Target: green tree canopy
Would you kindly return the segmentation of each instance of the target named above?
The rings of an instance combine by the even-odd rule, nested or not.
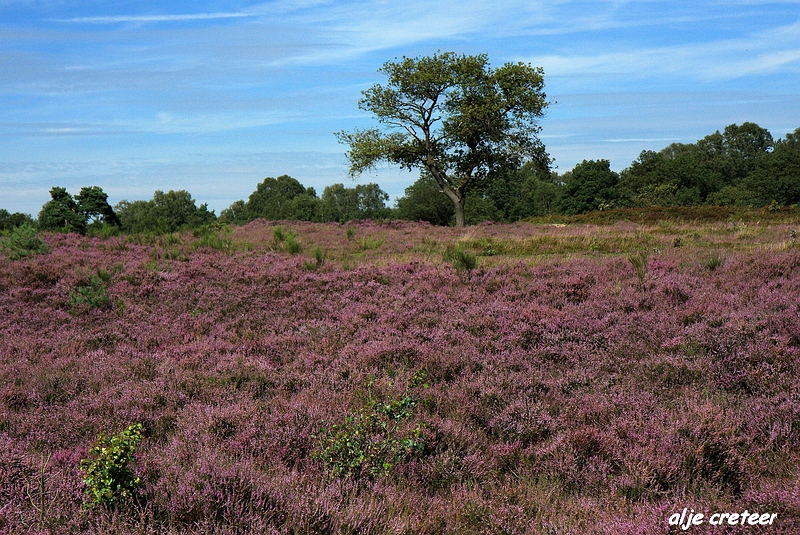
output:
[[[118,217],[108,202],[108,196],[99,186],[92,186],[90,187],[83,187],[75,198],[78,209],[84,216],[88,224],[96,223],[100,224],[104,223],[116,226],[119,226],[120,222]]]
[[[287,175],[283,175],[276,178],[268,177],[258,184],[256,189],[245,204],[243,217],[248,221],[260,218],[271,220],[313,220],[317,196],[313,188],[306,188],[297,180]]]
[[[198,227],[211,223],[217,219],[214,212],[208,210],[207,204],[203,204],[198,207],[189,192],[182,190],[164,192],[156,189],[152,201],[131,201],[123,200],[115,206],[115,210],[121,222],[122,228],[129,232],[144,232],[167,233]]]
[[[389,212],[386,208],[385,203],[390,197],[375,183],[363,185],[359,184],[352,188],[348,188],[340,183],[325,187],[320,200],[320,215],[322,221],[334,221],[343,222],[358,219],[376,219],[386,217]]]
[[[80,210],[77,203],[70,193],[64,187],[53,187],[50,191],[51,199],[42,208],[38,217],[39,227],[44,230],[84,233],[86,232],[86,217]]]
[[[562,186],[558,174],[540,166],[535,162],[529,162],[517,170],[512,171],[488,184],[485,189],[485,194],[496,205],[498,219],[505,221],[515,221],[528,217],[546,215],[554,213],[561,193]]]
[[[617,199],[617,186],[619,175],[611,170],[609,160],[584,160],[563,177],[565,182],[559,204],[560,212],[569,215],[579,214],[603,208],[612,204]]]
[[[33,226],[34,222],[30,215],[20,212],[10,213],[4,209],[0,209],[0,230],[4,230],[9,231],[27,224]]]
[[[401,219],[415,221],[426,221],[436,225],[445,226],[449,224],[454,215],[453,203],[443,194],[436,181],[430,174],[423,172],[418,180],[405,189],[404,195],[396,200],[397,216]]]
[[[739,126],[732,124],[726,127],[722,135],[722,144],[724,152],[729,161],[728,176],[725,177],[727,183],[734,183],[746,177],[757,168],[773,149],[774,141],[769,131],[752,122],[746,122]]]
[[[622,204],[633,206],[644,206],[697,205],[707,203],[740,203],[749,195],[741,187],[743,181],[769,157],[774,145],[773,138],[768,131],[753,123],[746,122],[741,125],[731,124],[721,133],[717,131],[692,144],[674,143],[658,152],[644,150],[636,161],[621,173],[619,190]]]
[[[470,191],[532,160],[545,167],[549,165],[549,158],[538,136],[540,128],[537,122],[546,106],[542,69],[521,63],[508,63],[497,69],[489,68],[487,55],[470,56],[442,53],[428,57],[408,58],[386,63],[379,71],[389,77],[385,86],[377,84],[364,92],[358,107],[375,115],[384,128],[337,133],[339,141],[349,145],[350,173],[355,176],[383,161],[408,169],[421,169],[427,172],[453,204],[457,227],[465,224],[464,205]]]
[[[774,144],[774,150],[766,157],[760,158],[754,171],[748,175],[743,182],[743,188],[747,191],[750,203],[762,206],[775,202],[782,205],[791,205],[800,203],[800,127],[788,135]]]

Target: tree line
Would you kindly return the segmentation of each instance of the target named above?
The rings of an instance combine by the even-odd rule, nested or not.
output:
[[[528,162],[517,169],[479,184],[465,196],[465,223],[474,224],[484,221],[511,222],[535,216],[580,214],[608,208],[670,206],[790,206],[800,204],[800,128],[776,140],[769,131],[753,123],[732,124],[691,144],[674,143],[658,151],[644,151],[622,172],[611,171],[609,160],[585,160],[561,175],[538,162]],[[217,216],[206,204],[197,204],[188,191],[155,191],[152,200],[121,201],[112,207],[105,192],[98,186],[83,187],[74,197],[63,186],[50,189],[51,197],[34,220],[30,215],[0,209],[0,232],[27,224],[42,230],[76,232],[168,233],[201,227],[215,222],[240,225],[256,219],[337,222],[362,219],[398,219],[427,221],[438,226],[455,224],[455,208],[432,175],[423,169],[420,176],[390,208],[388,194],[374,183],[349,186],[339,183],[325,187],[321,195],[288,175],[265,178],[246,200],[237,200]]]
[[[572,215],[618,207],[727,205],[732,206],[788,206],[800,203],[800,128],[777,140],[765,129],[754,123],[733,124],[694,143],[674,143],[659,151],[644,151],[620,174],[611,170],[609,160],[585,160],[563,175],[551,169],[552,161],[538,135],[541,129],[538,122],[547,106],[542,69],[523,63],[508,63],[492,69],[485,54],[470,56],[448,52],[387,62],[378,71],[388,77],[385,85],[377,84],[362,92],[359,108],[372,114],[381,127],[336,133],[339,141],[348,145],[349,174],[355,177],[383,162],[420,172],[420,177],[391,208],[386,206],[389,197],[376,183],[326,186],[321,196],[289,175],[265,178],[247,200],[236,201],[217,216],[204,204],[198,206],[187,191],[156,191],[151,201],[122,201],[112,208],[100,187],[84,187],[74,197],[62,187],[54,187],[36,222],[41,229],[85,233],[94,230],[167,233],[203,226],[215,222],[243,224],[255,219],[342,222],[355,219],[401,219],[429,221],[434,224],[462,226],[483,221],[515,221],[529,217],[555,214]],[[29,216],[0,210],[0,230],[34,222]]]

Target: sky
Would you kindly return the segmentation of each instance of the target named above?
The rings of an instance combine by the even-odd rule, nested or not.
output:
[[[674,142],[690,143],[734,123],[755,122],[779,138],[800,127],[800,0],[649,1],[487,0],[352,0],[198,1],[0,0],[0,208],[37,215],[53,186],[63,186],[76,195],[83,186],[102,186],[112,205],[122,200],[151,199],[155,190],[186,190],[218,214],[237,199],[246,199],[264,178],[288,174],[321,193],[326,185],[376,182],[395,200],[419,175],[387,166],[353,180],[347,175],[346,147],[338,143],[333,133],[377,126],[373,117],[357,108],[362,91],[386,79],[378,70],[386,61],[450,51],[462,54],[487,54],[493,68],[512,61],[543,67],[548,102],[540,136],[561,174],[584,160],[608,159],[617,172],[629,166],[643,150],[659,150]]]

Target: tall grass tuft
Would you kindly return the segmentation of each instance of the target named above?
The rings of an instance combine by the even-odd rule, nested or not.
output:
[[[641,251],[633,255],[629,255],[628,259],[633,268],[636,275],[639,281],[640,287],[643,287],[646,280],[648,269],[648,253]]]
[[[713,272],[722,265],[723,262],[721,258],[715,255],[711,257],[707,260],[703,264],[705,268],[712,272]]]

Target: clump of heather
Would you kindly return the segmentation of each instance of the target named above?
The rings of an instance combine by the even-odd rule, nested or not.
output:
[[[328,224],[257,221],[216,236],[117,237],[43,236],[49,253],[0,263],[0,531],[15,533],[492,533],[666,533],[682,531],[667,522],[676,511],[777,513],[773,525],[740,528],[750,533],[797,533],[800,525],[800,251],[788,239],[790,226],[672,225],[645,227],[629,223],[606,226],[481,225],[463,231],[407,222]],[[87,511],[82,459],[97,458],[97,438],[142,424],[127,480],[138,480],[135,497]],[[447,252],[461,251],[478,261],[465,273]],[[706,524],[692,527],[691,533],[722,533],[740,529]]]

